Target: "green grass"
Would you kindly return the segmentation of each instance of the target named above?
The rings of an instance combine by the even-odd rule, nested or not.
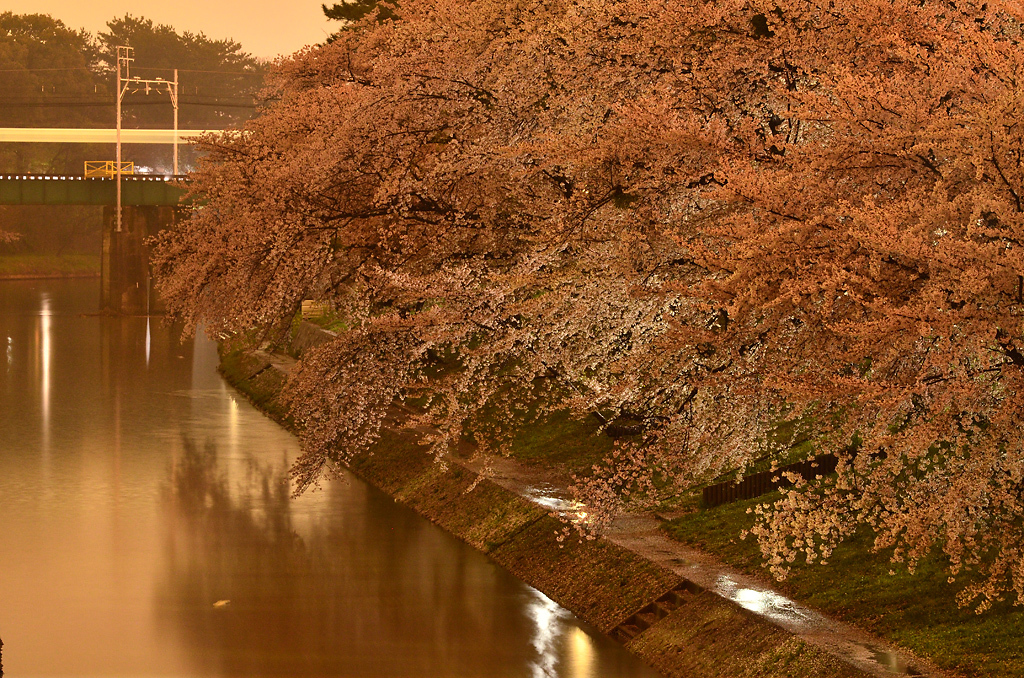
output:
[[[780,591],[830,615],[846,620],[930,659],[943,668],[969,676],[1024,676],[1024,610],[1003,602],[981,616],[955,605],[957,586],[947,583],[942,561],[936,557],[921,563],[915,575],[890,563],[887,553],[871,553],[871,534],[864,533],[838,548],[825,565],[797,565],[788,579],[775,585]],[[590,544],[552,544],[557,527],[548,517],[532,523],[533,513],[494,495],[495,489],[484,483],[468,496],[460,494],[469,480],[452,470],[451,488],[419,483],[440,473],[427,455],[400,432],[385,432],[374,456],[356,460],[355,469],[372,478],[377,485],[408,500],[530,581],[543,582],[557,597],[599,623],[608,624],[668,583],[634,563],[619,562],[608,553],[577,553],[565,563],[587,562],[608,572],[629,572],[625,580],[612,582],[619,588],[634,578],[639,587],[634,594],[617,593],[615,606],[598,609],[588,602],[593,590],[576,589],[557,578],[563,554],[593,548]],[[613,440],[601,432],[595,420],[578,421],[566,413],[557,413],[517,431],[510,449],[513,457],[522,462],[585,475],[613,449]],[[712,553],[742,570],[765,573],[755,539],[740,540],[739,534],[754,523],[747,509],[780,496],[776,492],[760,498],[692,512],[663,526],[670,536]],[[224,358],[224,373],[248,376],[258,367],[229,352]],[[812,453],[811,441],[802,435],[785,455],[787,462]],[[254,398],[274,391],[280,384],[262,383],[262,374],[248,385]],[[675,499],[674,508],[697,508],[699,490]],[[507,542],[509,525],[530,525]],[[276,403],[270,397],[259,404],[273,413]]]
[[[890,563],[887,553],[873,553],[871,535],[865,531],[835,550],[827,565],[796,565],[788,579],[775,585],[787,595],[837,617],[842,618],[935,661],[940,666],[970,676],[1024,676],[1024,609],[1003,602],[982,615],[956,606],[957,584],[949,585],[941,558],[935,556],[921,563],[914,575],[904,568]],[[743,570],[765,572],[761,567],[762,560],[754,537],[741,540],[739,534],[753,525],[753,516],[746,513],[747,509],[780,496],[775,493],[763,497],[695,512],[664,524],[665,531],[674,538],[720,556],[722,560]]]
[[[322,315],[305,318],[305,320],[319,326],[324,329],[337,333],[347,332],[352,326],[349,320],[332,311],[328,311]]]
[[[570,472],[582,475],[589,475],[593,465],[601,463],[613,450],[614,440],[598,431],[600,425],[592,419],[581,421],[572,417],[568,412],[557,412],[534,424],[524,427],[516,433],[511,446],[511,457],[526,463],[560,467]]]
[[[85,254],[67,254],[63,255],[47,254],[12,254],[10,255],[0,255],[0,277],[26,277],[30,276],[49,277],[92,275],[100,275],[100,256]]]

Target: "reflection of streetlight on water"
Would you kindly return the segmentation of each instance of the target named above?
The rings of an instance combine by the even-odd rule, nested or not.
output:
[[[52,315],[51,302],[49,294],[43,293],[40,300],[40,345],[41,381],[40,395],[41,403],[42,443],[41,447],[44,469],[49,470],[50,452],[50,409],[51,399]]]
[[[594,641],[584,630],[571,623],[572,615],[537,589],[529,589],[533,597],[527,609],[528,614],[536,625],[532,644],[538,656],[529,664],[533,678],[554,678],[559,675],[574,678],[591,678],[594,664]],[[560,662],[562,671],[555,671]]]
[[[555,671],[555,666],[558,660],[556,642],[560,633],[565,612],[553,601],[539,591],[531,589],[534,599],[529,605],[528,613],[537,626],[531,643],[539,656],[530,665],[534,678],[552,678],[557,675]]]

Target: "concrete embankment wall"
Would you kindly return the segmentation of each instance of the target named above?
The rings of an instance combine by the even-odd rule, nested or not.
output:
[[[716,595],[686,582],[678,575],[634,553],[602,539],[581,540],[573,536],[558,542],[562,524],[542,507],[458,465],[440,466],[417,445],[414,433],[386,430],[370,454],[355,459],[350,468],[354,473],[484,553],[511,572],[587,622],[625,641],[626,647],[664,675],[683,678],[754,676],[764,678],[786,677],[863,676],[861,672]],[[265,352],[223,349],[221,367],[226,379],[268,415],[291,427],[279,398],[287,376]],[[620,635],[624,626],[640,632],[628,639]]]

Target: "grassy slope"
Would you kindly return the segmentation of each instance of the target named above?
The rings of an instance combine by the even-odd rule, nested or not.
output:
[[[949,585],[938,557],[923,562],[914,575],[890,563],[886,553],[872,553],[870,534],[864,533],[836,550],[827,565],[797,565],[788,579],[775,585],[784,593],[834,616],[840,617],[933,660],[940,666],[971,676],[1024,676],[1024,610],[1005,603],[982,615],[957,607],[954,598],[956,587]],[[749,500],[696,512],[666,523],[664,528],[670,536],[720,556],[724,561],[750,572],[761,572],[761,556],[753,537],[741,541],[739,533],[753,524],[753,516],[745,512],[760,500]],[[761,500],[775,498],[769,494]]]
[[[955,587],[948,584],[938,561],[925,562],[913,576],[898,568],[893,575],[886,554],[871,554],[870,535],[863,535],[838,549],[827,565],[797,567],[790,578],[776,586],[794,598],[870,630],[887,639],[932,659],[939,665],[971,676],[1024,676],[1024,611],[1004,603],[982,616],[955,606]],[[364,472],[378,486],[427,511],[434,520],[496,558],[525,579],[544,579],[549,562],[534,564],[513,555],[531,551],[510,548],[502,531],[510,525],[525,526],[518,539],[553,539],[555,526],[539,519],[531,507],[507,504],[484,482],[472,493],[480,500],[469,514],[458,496],[450,494],[452,484],[426,482],[439,473],[426,454],[406,454],[398,464],[381,452]],[[512,444],[512,456],[523,462],[585,474],[612,449],[611,439],[599,433],[596,421],[577,422],[566,415],[556,415],[520,431]],[[665,525],[668,535],[713,553],[733,565],[752,573],[763,573],[759,551],[753,539],[741,540],[738,535],[752,524],[752,517],[745,512],[759,500],[750,500],[692,513]],[[279,390],[279,376],[268,370],[252,379],[250,396],[266,411],[280,420],[283,414],[275,399],[259,395]],[[225,354],[222,367],[233,383],[259,370],[259,365],[238,352]],[[378,449],[414,450],[414,442],[385,437]],[[582,599],[579,592],[566,591],[558,595],[566,605],[579,609]],[[642,586],[636,596],[626,593],[627,608],[650,593]],[[594,621],[600,624],[618,615],[592,610]],[[696,494],[679,500],[676,507],[697,506]],[[805,436],[797,438],[800,453],[811,450]],[[644,634],[649,645],[657,634]],[[454,479],[460,487],[470,480]],[[548,586],[558,587],[556,575]]]
[[[730,678],[775,675],[790,678],[864,678],[865,674],[746,611],[727,602],[715,594],[704,591],[627,645],[630,650],[648,659],[654,667],[666,675],[681,678]]]
[[[100,255],[76,254],[57,255],[41,254],[12,254],[10,255],[0,255],[0,277],[27,277],[31,276],[48,277],[94,275],[100,275]]]
[[[557,539],[563,525],[541,508],[459,467],[441,468],[426,454],[408,431],[384,431],[372,454],[358,457],[351,466],[357,474],[487,554],[515,575],[539,589],[583,619],[606,631],[680,582],[679,576],[629,551],[602,540]],[[712,594],[702,593],[629,642],[629,648],[644,660],[671,678],[719,677],[780,678],[857,678],[865,675]],[[255,357],[229,350],[223,352],[221,368],[227,379],[267,413],[291,427],[277,399],[284,378]],[[594,453],[586,450],[588,426],[556,418],[531,430],[516,446],[520,454],[539,462],[569,455],[580,465],[580,460],[569,453],[577,448],[585,459]],[[553,455],[543,451],[558,447]]]
[[[579,421],[572,418],[566,413],[556,413],[536,425],[525,428],[517,433],[511,445],[511,456],[526,464],[541,464],[548,467],[558,467],[572,473],[585,475],[589,473],[593,465],[598,464],[613,450],[613,442],[609,437],[599,434],[597,422],[593,420]]]

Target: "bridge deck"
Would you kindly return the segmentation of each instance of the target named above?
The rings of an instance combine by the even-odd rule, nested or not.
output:
[[[0,174],[0,205],[116,205],[116,178],[87,178],[80,176],[30,175]],[[122,177],[122,205],[178,205],[185,191],[180,184],[183,177],[146,175],[130,175]]]

